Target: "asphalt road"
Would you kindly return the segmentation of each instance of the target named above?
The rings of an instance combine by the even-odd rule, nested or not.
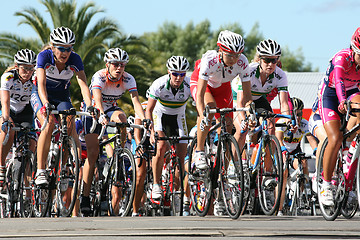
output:
[[[7,239],[85,239],[89,240],[96,239],[200,239],[360,239],[360,218],[357,214],[353,219],[349,220],[339,217],[336,221],[330,222],[325,221],[321,216],[311,217],[291,217],[243,216],[236,220],[232,220],[227,217],[199,217],[195,216],[187,217],[140,217],[134,218],[128,217],[124,218],[116,217],[76,218],[46,218],[16,219],[0,219],[0,239]]]

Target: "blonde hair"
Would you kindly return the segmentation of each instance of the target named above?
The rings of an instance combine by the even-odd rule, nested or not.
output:
[[[8,72],[16,68],[16,64],[13,64],[13,65],[9,67],[5,70],[3,74]]]

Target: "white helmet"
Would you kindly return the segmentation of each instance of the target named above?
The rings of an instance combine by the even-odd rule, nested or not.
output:
[[[281,55],[281,51],[280,46],[276,41],[269,39],[261,41],[257,46],[256,49],[259,56],[273,56],[280,57]]]
[[[18,64],[36,65],[36,55],[32,50],[26,49],[20,49],[14,56],[14,62]]]
[[[227,52],[231,52],[238,53],[242,52],[244,49],[244,41],[241,35],[230,31],[228,30],[223,30],[225,31],[221,31],[218,37],[217,45],[223,50]]]
[[[111,48],[105,53],[104,57],[104,61],[107,63],[108,62],[123,62],[128,63],[129,61],[129,57],[127,52],[126,51],[119,48]]]
[[[50,42],[54,44],[65,45],[74,45],[75,43],[75,36],[74,34],[69,28],[65,27],[62,26],[55,29],[54,29],[50,35]]]
[[[167,60],[167,64],[166,65],[168,69],[168,70],[173,71],[186,71],[190,68],[188,60],[185,57],[181,56],[172,56]]]

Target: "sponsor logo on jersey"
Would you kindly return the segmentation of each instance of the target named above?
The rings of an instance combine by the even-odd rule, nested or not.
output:
[[[334,111],[330,111],[328,114],[329,117],[331,117],[335,115],[335,112]]]

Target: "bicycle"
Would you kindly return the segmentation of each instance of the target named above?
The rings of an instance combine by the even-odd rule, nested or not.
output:
[[[37,130],[30,124],[25,122],[20,124],[15,123],[13,129],[17,134],[14,141],[12,151],[12,157],[7,161],[6,182],[6,193],[0,193],[0,212],[1,218],[6,217],[31,217],[33,214],[31,203],[31,187],[30,189],[31,179],[30,170],[35,161],[34,153],[29,149],[30,145],[31,133]],[[7,143],[10,130],[10,124],[3,145]]]
[[[170,210],[170,215],[175,216],[182,216],[183,212],[184,183],[184,170],[179,158],[176,154],[176,144],[183,140],[192,140],[192,137],[180,137],[176,136],[166,137],[161,137],[155,136],[155,141],[170,141],[170,150],[167,151],[164,156],[164,163],[161,180],[162,184],[164,206],[165,210]]]
[[[70,116],[80,115],[91,116],[90,113],[84,112],[79,112],[72,108],[72,109],[60,111],[56,110],[48,111],[47,116],[41,129],[42,131],[47,124],[50,114],[61,115],[60,125],[57,124],[52,135],[49,154],[47,159],[46,170],[49,181],[48,186],[37,186],[33,181],[32,188],[32,204],[34,208],[35,217],[44,217],[48,214],[51,216],[62,216],[66,217],[70,216],[73,210],[77,197],[79,181],[79,148],[72,136],[68,135],[67,117]],[[37,169],[37,164],[33,164],[32,175],[35,176]],[[96,126],[92,126],[92,132],[95,127]]]
[[[116,134],[110,138],[100,142],[100,151],[98,160],[102,156],[103,148],[108,144],[114,143],[112,157],[108,158],[103,167],[101,163],[97,161],[96,165],[97,173],[94,178],[90,195],[90,202],[92,202],[94,211],[94,216],[100,215],[101,209],[101,202],[107,201],[109,212],[111,216],[127,216],[129,215],[134,197],[136,184],[136,166],[134,157],[130,150],[121,146],[121,129],[128,127],[137,128],[145,128],[141,125],[138,125],[126,123],[109,122],[106,126],[116,127]],[[119,210],[113,208],[113,199],[119,196],[113,196],[113,188],[121,188],[120,199],[116,206]],[[106,127],[104,125],[98,139],[102,139]]]
[[[260,125],[253,129],[248,131],[245,144],[241,152],[241,156],[244,170],[245,181],[246,185],[244,190],[245,194],[244,203],[241,211],[243,215],[250,204],[251,212],[255,211],[256,207],[256,196],[258,199],[260,207],[264,214],[268,215],[272,215],[277,211],[279,207],[283,181],[283,164],[280,144],[278,140],[275,136],[269,134],[268,129],[268,119],[275,118],[285,118],[293,120],[294,115],[277,114],[261,109],[256,112],[256,116],[263,119]],[[251,139],[253,135],[260,132],[261,130],[261,135],[254,146],[254,144]],[[267,164],[265,159],[269,159]]]
[[[289,214],[294,216],[303,215],[316,215],[316,204],[315,206],[316,199],[313,195],[311,187],[312,185],[311,180],[308,175],[305,174],[303,170],[303,163],[307,161],[307,160],[312,158],[309,156],[305,156],[305,153],[299,152],[292,155],[287,155],[286,161],[287,167],[290,172],[290,167],[294,159],[298,159],[298,168],[291,173],[288,177],[287,182],[287,192],[285,200],[285,208]]]
[[[213,142],[209,134],[206,139],[205,146],[205,155],[210,169],[204,170],[196,169],[195,164],[192,164],[192,158],[197,145],[197,138],[195,137],[190,146],[188,168],[189,181],[192,205],[198,216],[204,216],[208,213],[214,189],[218,188],[218,180],[220,177],[219,196],[224,200],[226,211],[231,218],[236,219],[239,217],[243,203],[244,186],[243,169],[240,156],[240,150],[237,141],[231,134],[226,131],[225,115],[231,112],[238,111],[250,111],[250,108],[221,108],[211,109],[207,105],[204,112],[205,119],[211,113],[220,113],[220,122],[210,128],[209,133],[215,131],[220,127],[220,133],[218,136],[218,142],[217,146],[212,144]]]
[[[360,123],[345,133],[346,126],[351,112],[356,112],[359,110],[351,109],[351,101],[347,101],[347,112],[344,118],[340,130],[344,132],[342,145],[338,151],[336,163],[331,180],[332,184],[334,200],[334,206],[325,206],[320,200],[319,203],[320,209],[323,216],[326,220],[331,221],[335,220],[342,211],[344,217],[351,218],[356,213],[359,203],[349,198],[349,193],[353,191],[353,187],[355,186],[357,194],[359,194],[359,163],[358,159],[360,154],[359,141],[360,143],[360,137],[358,133],[356,133],[360,128]],[[351,159],[351,164],[348,173],[344,174],[343,169],[344,160],[343,159],[343,150],[346,140],[355,133],[357,134],[353,140],[355,144],[355,151]],[[326,138],[320,152],[317,168],[317,187],[318,199],[320,199],[320,191],[323,180],[322,176],[323,172],[323,160],[325,149],[328,143],[328,138]],[[352,200],[352,202],[348,202],[348,200]]]

